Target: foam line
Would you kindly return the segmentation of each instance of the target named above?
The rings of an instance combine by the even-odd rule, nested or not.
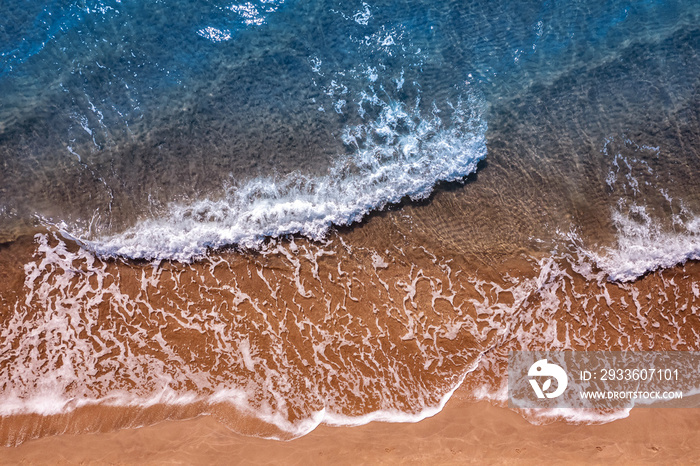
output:
[[[379,210],[408,196],[413,200],[423,199],[431,193],[438,182],[460,180],[476,170],[478,162],[486,156],[485,134],[487,125],[481,117],[480,105],[474,97],[451,106],[451,121],[445,125],[435,112],[426,118],[415,108],[410,108],[397,101],[380,101],[381,111],[377,119],[366,124],[345,128],[343,141],[355,150],[351,156],[339,157],[326,175],[314,177],[294,174],[279,178],[267,177],[254,179],[228,192],[224,200],[203,199],[187,205],[174,203],[165,217],[147,219],[120,233],[87,241],[88,232],[76,232],[64,227],[62,233],[102,256],[118,256],[131,258],[188,261],[205,255],[208,249],[232,245],[255,249],[267,238],[299,233],[313,239],[321,239],[333,225],[341,226],[356,223],[373,210]]]

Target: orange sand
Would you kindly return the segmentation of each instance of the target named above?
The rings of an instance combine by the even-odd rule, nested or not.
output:
[[[516,413],[484,403],[469,403],[458,391],[442,412],[417,424],[397,424],[375,423],[358,427],[335,427],[321,426],[305,437],[286,442],[247,437],[233,433],[209,416],[186,421],[168,421],[149,427],[98,434],[64,435],[29,441],[18,447],[0,448],[0,464],[73,464],[77,463],[122,464],[258,464],[263,463],[308,464],[349,464],[378,463],[382,464],[514,463],[569,464],[585,462],[687,464],[700,462],[700,418],[696,409],[634,409],[629,418],[603,425],[569,425],[557,422],[546,426],[531,425]]]

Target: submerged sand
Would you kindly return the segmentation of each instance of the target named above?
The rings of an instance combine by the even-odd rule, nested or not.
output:
[[[153,426],[98,434],[62,435],[29,441],[18,447],[0,448],[0,464],[265,464],[399,464],[516,463],[568,464],[586,462],[688,464],[700,462],[700,418],[696,409],[633,409],[628,418],[601,425],[573,425],[557,422],[547,425],[532,425],[515,412],[483,402],[470,403],[459,389],[441,413],[414,424],[373,423],[357,427],[339,427],[321,426],[308,435],[291,441],[268,440],[236,434],[209,416],[183,421],[167,421]]]

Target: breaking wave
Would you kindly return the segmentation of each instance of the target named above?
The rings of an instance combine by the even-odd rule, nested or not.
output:
[[[623,282],[633,281],[647,273],[672,267],[690,260],[700,259],[700,218],[686,204],[683,198],[673,198],[666,187],[659,184],[658,173],[643,159],[656,160],[661,156],[658,147],[639,145],[629,140],[623,140],[623,147],[629,155],[608,153],[608,146],[615,140],[609,139],[601,152],[610,157],[612,166],[605,180],[615,201],[610,214],[611,224],[615,232],[615,239],[612,244],[600,247],[585,246],[583,241],[575,232],[567,235],[583,257],[594,262],[610,281]]]
[[[612,214],[612,220],[618,232],[615,247],[606,247],[603,254],[584,250],[585,254],[592,259],[601,270],[605,272],[610,280],[623,282],[632,281],[647,273],[681,264],[687,261],[700,259],[700,219],[694,216],[688,219],[674,218],[674,230],[667,230],[649,214],[645,206],[632,205],[628,214],[615,210]]]
[[[297,173],[281,177],[261,177],[228,189],[223,199],[203,199],[190,204],[171,204],[165,217],[145,219],[123,232],[91,240],[86,232],[74,232],[62,224],[62,233],[100,255],[145,259],[188,261],[206,254],[209,249],[232,245],[244,248],[257,248],[266,238],[297,234],[320,240],[333,225],[344,226],[359,221],[371,211],[381,209],[406,197],[415,200],[426,198],[438,183],[460,180],[476,170],[478,162],[485,158],[487,152],[485,139],[486,123],[481,116],[481,104],[475,96],[469,96],[454,103],[446,102],[443,110],[435,106],[427,116],[420,109],[420,98],[413,107],[389,98],[382,100],[375,93],[370,104],[378,109],[378,116],[368,123],[344,127],[342,141],[351,151],[351,155],[338,157],[325,175],[307,176]],[[446,114],[445,121],[439,116],[441,112]]]

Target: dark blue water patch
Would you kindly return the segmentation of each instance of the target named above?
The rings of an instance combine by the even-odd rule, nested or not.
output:
[[[45,105],[41,95],[76,91],[104,101],[129,125],[149,112],[160,113],[179,108],[197,92],[217,94],[222,100],[230,97],[221,93],[222,78],[229,70],[234,80],[237,67],[269,58],[254,74],[279,74],[279,78],[298,81],[299,88],[310,85],[305,58],[317,57],[337,71],[348,71],[365,63],[382,63],[384,74],[394,79],[401,69],[421,66],[424,91],[449,87],[468,78],[496,98],[515,92],[525,84],[548,78],[582,61],[603,60],[623,42],[660,34],[682,21],[693,9],[679,2],[645,2],[631,6],[624,2],[575,2],[520,5],[504,2],[447,2],[436,5],[413,2],[380,4],[317,2],[308,5],[289,1],[270,13],[263,11],[266,4],[241,4],[260,13],[263,23],[248,24],[240,12],[232,9],[235,4],[179,0],[164,2],[104,2],[51,4],[10,14],[22,26],[9,33],[4,54],[12,55],[12,76],[0,80],[5,100],[0,120],[35,111],[32,104]],[[402,36],[402,45],[392,52],[388,46],[357,47],[366,37],[376,41],[382,34]],[[210,27],[227,33],[226,40],[209,40],[198,33]],[[28,51],[11,53],[19,33]],[[370,12],[366,24],[354,18],[362,11]],[[92,104],[79,104],[79,110],[91,110]],[[281,104],[296,99],[292,94]],[[406,54],[421,55],[420,61]]]
[[[643,42],[668,35],[684,24],[696,24],[699,8],[691,2],[635,2],[634,6],[627,2],[602,1],[545,2],[525,5],[518,2],[452,2],[442,8],[440,24],[447,31],[469,31],[467,40],[445,40],[444,55],[447,63],[468,64],[477,70],[476,79],[485,84],[484,90],[496,98],[516,94],[532,82],[546,81],[583,63],[611,59],[616,51],[633,41]]]
[[[2,57],[2,68],[0,68],[0,76],[14,70],[16,66],[42,50],[46,44],[62,33],[80,22],[85,12],[79,9],[74,1],[66,1],[40,2],[26,0],[10,2],[3,6],[3,14],[0,20],[0,57]]]
[[[164,54],[174,58],[172,65],[179,61],[195,66],[202,60],[192,60],[193,54],[203,51],[195,41],[187,41],[193,34],[208,26],[216,25],[229,32],[244,29],[247,25],[245,19],[226,2],[176,1],[139,2],[131,0],[63,1],[44,2],[17,0],[3,6],[3,15],[0,19],[0,56],[4,59],[0,75],[15,70],[17,66],[39,52],[51,42],[58,41],[69,54],[80,55],[81,46],[88,49],[104,42],[112,44],[119,42],[131,43],[154,58],[162,58]],[[273,2],[258,3],[261,14],[276,10]],[[81,39],[65,37],[75,30]],[[194,49],[187,46],[187,42],[193,42]],[[250,2],[251,8],[257,8]]]

